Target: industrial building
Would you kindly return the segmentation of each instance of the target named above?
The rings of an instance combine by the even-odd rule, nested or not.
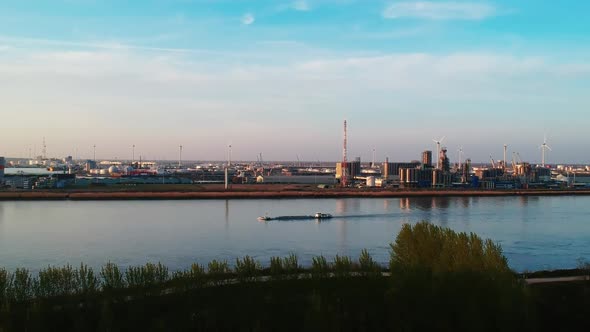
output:
[[[6,163],[5,157],[0,157],[0,186],[4,184],[5,171],[5,167]]]
[[[422,164],[423,168],[428,168],[432,167],[432,151],[428,150],[424,150],[422,154]]]
[[[389,180],[400,180],[400,170],[403,169],[417,168],[420,166],[420,162],[414,161],[416,162],[389,162],[387,158],[386,161],[383,165],[383,170],[382,175],[384,179]]]
[[[336,163],[336,179],[341,179],[343,174],[343,171],[346,171],[346,176],[350,179],[355,179],[353,178],[361,175],[361,159],[360,157],[356,157],[354,161],[350,162],[342,163]],[[347,165],[344,168],[343,165]]]
[[[337,183],[337,181],[335,177],[331,175],[316,175],[294,176],[281,176],[283,175],[263,176],[261,175],[256,178],[256,183],[275,184],[300,184],[333,185]]]

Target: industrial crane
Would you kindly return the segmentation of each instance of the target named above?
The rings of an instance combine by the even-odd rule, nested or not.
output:
[[[492,168],[496,168],[494,160],[490,154],[490,159],[492,167]]]

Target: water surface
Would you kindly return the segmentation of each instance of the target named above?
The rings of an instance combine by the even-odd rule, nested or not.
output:
[[[267,264],[270,257],[297,253],[303,264],[310,264],[312,256],[322,254],[330,258],[337,254],[355,256],[366,247],[378,261],[385,264],[389,258],[389,246],[404,223],[414,223],[424,220],[459,231],[474,232],[501,244],[512,268],[520,271],[529,270],[575,267],[579,258],[590,259],[590,196],[563,196],[559,197],[463,197],[441,198],[386,198],[235,200],[148,201],[112,201],[0,202],[0,265],[8,268],[25,267],[35,270],[48,265],[78,264],[82,262],[97,267],[109,261],[125,266],[161,261],[173,269],[187,268],[192,262],[205,263],[213,259],[226,259],[232,263],[238,256],[250,255]],[[334,214],[335,218],[320,222],[309,220],[257,222],[256,218],[267,213],[271,216],[312,214],[318,211]]]

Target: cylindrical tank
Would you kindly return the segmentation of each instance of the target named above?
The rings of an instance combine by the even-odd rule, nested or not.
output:
[[[102,175],[107,175],[108,173],[108,169],[100,169],[99,174]]]
[[[374,176],[370,176],[366,178],[366,186],[369,187],[375,187],[375,178]]]
[[[110,174],[119,173],[119,168],[113,165],[114,166],[110,166],[108,170],[108,171]]]
[[[5,159],[4,157],[0,157],[0,184],[3,184],[4,182],[5,164]]]

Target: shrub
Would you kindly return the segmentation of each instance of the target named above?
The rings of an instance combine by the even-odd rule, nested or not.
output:
[[[323,278],[328,277],[330,270],[330,268],[325,257],[321,255],[322,256],[317,256],[312,258],[312,277],[317,278]]]
[[[298,262],[298,258],[296,254],[290,252],[289,256],[283,258],[283,265],[282,263],[283,268],[287,274],[294,275],[297,277],[297,273],[299,273],[301,269]]]
[[[484,241],[475,234],[457,233],[449,229],[440,227],[424,222],[420,222],[413,226],[405,224],[396,239],[395,243],[391,244],[391,258],[390,263],[392,271],[396,269],[421,268],[431,270],[435,272],[458,271],[493,271],[510,272],[509,268],[500,246],[489,240]]]
[[[284,274],[285,270],[283,266],[283,260],[279,257],[271,257],[270,260],[270,273],[272,277],[277,279],[281,278]]]
[[[223,279],[227,277],[230,272],[229,266],[226,260],[222,261],[213,260],[208,263],[208,276],[213,280],[215,284],[220,284]]]
[[[14,273],[9,283],[8,294],[8,298],[14,301],[18,302],[22,302],[30,300],[34,294],[34,280],[31,276],[29,270],[21,268],[18,268]]]
[[[259,275],[261,271],[261,264],[257,261],[248,255],[241,259],[236,258],[235,272],[239,281],[251,281],[255,279]]]
[[[174,279],[180,281],[182,285],[185,289],[189,289],[195,287],[202,287],[206,282],[206,274],[205,269],[201,264],[193,263],[190,269],[182,271],[178,271],[174,273]]]
[[[78,288],[76,284],[77,281],[76,276],[76,271],[69,265],[62,267],[55,267],[49,266],[45,269],[39,271],[37,280],[35,282],[35,295],[38,297],[44,297],[65,296],[74,294]]]
[[[390,263],[392,271],[390,298],[398,310],[391,312],[393,319],[401,322],[400,330],[432,330],[432,322],[436,322],[438,330],[521,330],[529,316],[529,309],[526,290],[510,270],[499,246],[490,240],[483,240],[474,234],[458,233],[448,229],[422,222],[412,226],[404,225],[391,249],[391,258]]]
[[[112,262],[108,262],[107,264],[102,267],[100,275],[102,279],[102,288],[106,290],[119,289],[125,287],[125,282],[122,274],[118,266]]]
[[[333,268],[334,268],[335,275],[338,277],[343,277],[347,275],[351,272],[353,267],[352,260],[347,256],[342,256],[336,255],[334,258]]]
[[[0,268],[0,310],[7,299],[7,294],[10,287],[11,279],[12,277],[5,268]]]
[[[363,249],[359,257],[359,268],[362,274],[366,276],[369,275],[380,275],[381,273],[381,269],[378,263],[375,262],[369,253],[367,249]]]
[[[99,288],[100,283],[92,268],[89,268],[86,264],[81,263],[80,268],[76,270],[75,274],[77,289],[78,294],[91,294],[97,292]]]
[[[130,267],[126,270],[125,275],[125,281],[129,287],[149,287],[166,282],[169,278],[168,268],[163,265],[159,262],[158,264],[148,263],[142,266]]]

